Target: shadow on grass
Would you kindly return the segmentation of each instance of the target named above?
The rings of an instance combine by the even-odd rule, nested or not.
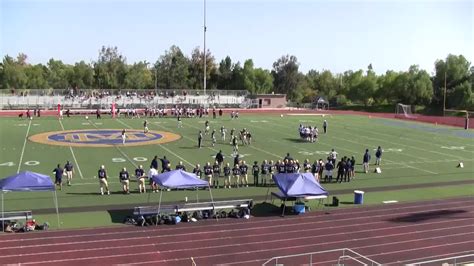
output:
[[[458,214],[465,213],[468,211],[464,210],[437,210],[439,211],[420,212],[407,215],[393,218],[388,220],[388,221],[401,223],[413,223],[420,222],[432,219],[438,219],[455,218],[453,219],[464,218],[462,217],[456,216],[458,217],[453,217],[451,216]]]
[[[124,223],[124,219],[128,216],[132,216],[133,214],[133,210],[131,209],[120,209],[118,210],[107,210],[111,218],[112,223],[117,223],[122,224]]]
[[[76,195],[90,195],[103,196],[107,196],[107,194],[105,192],[104,195],[99,194],[101,193],[96,192],[68,192],[65,194]],[[113,195],[126,195],[128,194],[123,193],[125,192],[119,191],[110,191],[110,194]],[[139,194],[137,190],[137,192],[133,192],[133,190],[129,195],[132,194]]]
[[[268,202],[263,202],[261,203],[255,204],[251,211],[252,216],[259,217],[263,217],[278,216],[282,213],[280,207],[274,205]]]

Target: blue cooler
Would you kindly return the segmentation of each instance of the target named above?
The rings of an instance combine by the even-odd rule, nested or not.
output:
[[[354,204],[363,204],[364,192],[365,191],[355,190],[354,193]]]
[[[295,203],[293,207],[295,213],[297,214],[301,214],[305,213],[305,204],[303,203]]]

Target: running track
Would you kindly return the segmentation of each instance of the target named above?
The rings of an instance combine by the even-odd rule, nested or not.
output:
[[[124,226],[65,231],[61,230],[18,234],[0,234],[0,264],[85,265],[136,264],[161,265],[191,265],[190,257],[193,257],[197,265],[225,264],[230,265],[260,265],[270,257],[343,248],[349,248],[380,263],[389,264],[401,264],[444,257],[474,253],[474,197],[453,199],[334,210],[328,212],[316,211],[301,216],[271,217],[253,217],[249,220],[228,219],[208,220],[196,223],[183,223],[173,226],[142,227]],[[329,265],[334,263],[337,258],[334,254],[323,254],[317,257],[318,265]],[[301,259],[285,260],[285,265],[295,265],[306,263]]]

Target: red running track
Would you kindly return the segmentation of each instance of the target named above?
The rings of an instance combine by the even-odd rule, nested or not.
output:
[[[249,265],[260,265],[271,257],[344,248],[349,248],[380,263],[387,264],[400,264],[464,254],[474,253],[474,197],[425,202],[333,210],[328,213],[317,211],[300,216],[274,217],[253,217],[249,220],[226,219],[218,221],[210,220],[194,223],[183,223],[173,226],[142,227],[126,226],[86,229],[67,231],[63,230],[17,234],[0,234],[0,264],[88,265],[135,264],[164,265],[191,265],[191,256],[198,265],[232,264]],[[335,263],[338,257],[335,253],[323,253],[312,259],[319,265],[330,265]],[[307,258],[300,257],[280,261],[288,265],[298,265],[309,262]]]

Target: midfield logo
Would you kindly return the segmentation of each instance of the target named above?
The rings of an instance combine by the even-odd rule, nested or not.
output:
[[[32,136],[28,139],[32,141],[51,145],[70,146],[97,147],[105,147],[117,145],[133,146],[142,145],[160,144],[176,140],[180,138],[179,135],[167,132],[155,131],[149,131],[147,134],[140,130],[126,130],[126,140],[124,145],[122,142],[122,129],[90,129],[88,130],[76,130],[52,132],[48,132]]]

